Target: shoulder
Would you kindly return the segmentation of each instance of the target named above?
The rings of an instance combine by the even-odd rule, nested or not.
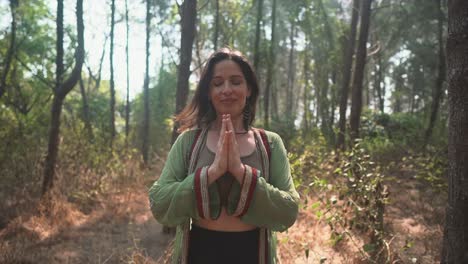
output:
[[[184,152],[185,152],[189,151],[195,139],[201,130],[199,129],[189,129],[191,130],[186,130],[180,133],[176,139],[172,147],[173,148],[178,149]]]
[[[177,136],[176,142],[179,141],[181,141],[185,143],[192,142],[199,133],[202,130],[198,129],[189,129],[191,130],[186,130],[179,134],[178,138]]]
[[[263,131],[267,138],[269,144],[271,148],[275,148],[275,146],[279,146],[284,148],[283,140],[282,139],[280,135],[275,132],[263,129],[257,128],[258,129],[256,130]]]

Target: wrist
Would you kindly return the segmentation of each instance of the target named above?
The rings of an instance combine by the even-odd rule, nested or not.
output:
[[[208,181],[208,185],[209,185],[215,181],[218,177],[216,177],[217,174],[214,168],[210,165],[208,168],[207,173]]]
[[[239,168],[238,168],[233,176],[237,179],[239,183],[242,183],[245,176],[246,168],[246,166],[242,163],[241,163]]]

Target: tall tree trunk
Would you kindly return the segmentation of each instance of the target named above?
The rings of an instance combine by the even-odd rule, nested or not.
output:
[[[81,74],[80,75],[79,82],[80,92],[82,97],[83,111],[83,120],[85,125],[85,129],[87,132],[88,136],[88,140],[92,141],[94,137],[93,134],[90,118],[89,108],[86,91],[84,85]]]
[[[149,152],[150,140],[149,136],[150,118],[149,95],[149,68],[150,46],[150,39],[151,17],[151,1],[147,0],[146,3],[146,49],[145,64],[145,68],[144,91],[143,99],[144,101],[144,115],[143,119],[142,142],[142,154],[144,162],[147,166],[149,159]]]
[[[264,96],[264,124],[265,128],[269,128],[269,108],[272,80],[274,75],[275,53],[275,47],[276,41],[275,37],[276,23],[276,0],[273,0],[272,12],[271,31],[270,49],[269,56],[268,70],[267,74],[266,85]]]
[[[288,82],[286,98],[286,115],[288,126],[291,127],[294,125],[293,108],[293,104],[294,100],[293,96],[294,92],[295,70],[294,56],[295,40],[295,23],[294,18],[291,22],[290,35],[290,45],[291,45],[290,49],[288,65],[288,75],[287,80]]]
[[[42,190],[42,197],[53,187],[55,168],[59,147],[60,122],[60,118],[63,102],[66,96],[77,83],[80,77],[82,67],[84,59],[84,42],[83,7],[83,0],[77,0],[76,8],[78,44],[75,54],[75,65],[69,78],[63,82],[58,82],[54,90],[54,97],[52,105],[50,129],[49,134],[48,150],[45,161],[44,170],[44,176]],[[57,55],[61,57],[56,60],[57,74],[56,79],[60,81],[63,71],[63,0],[57,0]]]
[[[214,48],[215,52],[218,48],[218,44],[219,26],[219,0],[215,0],[215,8],[216,12],[215,17],[215,26],[213,38]]]
[[[351,78],[354,51],[355,45],[355,41],[357,29],[357,24],[359,13],[359,5],[360,1],[354,0],[353,3],[351,24],[350,28],[350,32],[348,38],[348,43],[346,47],[344,62],[343,67],[343,78],[341,90],[341,94],[339,110],[340,117],[339,118],[339,132],[337,142],[337,147],[344,148],[345,146],[346,120],[347,105],[348,101],[349,90],[349,86]]]
[[[377,93],[378,101],[378,108],[380,112],[380,113],[384,113],[384,97],[382,85],[383,80],[382,59],[382,52],[380,51],[376,54],[375,73],[375,81],[374,86]]]
[[[12,19],[11,23],[10,44],[6,57],[4,66],[0,82],[0,98],[2,97],[6,90],[6,81],[9,71],[11,64],[12,59],[14,54],[15,54],[16,40],[16,29],[17,25],[16,20],[16,9],[19,5],[18,0],[10,0],[10,10]]]
[[[372,0],[363,0],[361,8],[361,12],[360,27],[359,37],[354,76],[352,92],[352,100],[350,122],[351,136],[352,142],[359,137],[359,132],[360,120],[362,109],[362,97],[364,72],[366,61],[367,51],[366,46],[367,42],[370,19],[371,6]]]
[[[185,0],[182,6],[181,29],[181,38],[180,61],[178,69],[176,99],[176,114],[178,114],[184,107],[186,105],[189,87],[190,67],[192,55],[192,49],[196,27],[196,14],[197,0]],[[178,136],[177,129],[177,125],[174,125],[172,135],[172,144]]]
[[[115,94],[114,71],[114,63],[113,59],[114,53],[114,39],[115,17],[115,0],[111,0],[111,21],[110,44],[110,55],[109,53],[110,61],[110,140],[109,142],[111,150],[113,147],[113,142],[116,134],[115,129]]]
[[[334,120],[335,100],[337,72],[338,64],[332,59],[327,62],[326,84],[323,95],[324,101],[323,99],[324,104],[322,120],[323,127],[324,133],[329,143],[334,144],[335,139],[334,138],[333,128]],[[325,33],[327,38],[328,46],[328,57],[331,58],[333,57],[335,50],[335,40],[332,29],[327,12],[322,0],[319,0],[318,3],[323,16],[324,25]],[[328,94],[331,94],[331,100],[328,100]],[[330,77],[332,86],[330,87],[329,79]]]
[[[103,48],[100,59],[98,74],[97,79],[96,77],[95,87],[96,92],[99,89],[101,80],[102,72],[102,67],[104,60],[106,48],[107,41],[109,37],[107,36],[106,36],[104,41]]]
[[[261,31],[261,27],[263,8],[263,0],[257,0],[257,18],[255,34],[254,55],[254,60],[253,62],[255,71],[258,75],[259,68],[260,54],[259,46],[260,48]]]
[[[447,264],[458,263],[468,263],[468,151],[468,97],[467,99],[468,90],[468,1],[462,0],[448,0],[448,34],[446,52],[447,56],[448,78],[449,128],[448,158],[449,162],[448,167],[449,189],[448,203],[447,207],[441,263]]]
[[[130,67],[129,60],[129,17],[128,0],[125,0],[125,12],[126,34],[126,43],[125,47],[126,61],[126,95],[125,116],[125,137],[126,147],[128,147],[128,140],[130,128],[129,125],[130,111],[130,107],[129,88],[130,84],[129,67]]]
[[[309,90],[310,92],[309,83],[310,63],[309,52],[310,48],[309,45],[306,45],[305,53],[304,58],[304,81],[303,102],[303,137],[304,141],[306,139],[306,135],[309,131],[309,125],[310,119],[309,112],[310,114],[309,103]],[[310,43],[306,39],[306,43]]]
[[[442,5],[441,0],[436,0],[438,8],[438,32],[439,50],[438,73],[434,89],[433,96],[431,112],[429,123],[428,127],[427,127],[425,135],[424,145],[425,147],[430,140],[439,109],[440,102],[443,94],[443,83],[445,79],[445,60],[443,38],[443,23],[444,15],[442,9]]]

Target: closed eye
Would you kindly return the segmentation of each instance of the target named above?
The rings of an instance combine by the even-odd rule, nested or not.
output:
[[[239,85],[243,83],[243,78],[240,76],[235,76],[230,79],[232,80],[230,80],[233,85]]]

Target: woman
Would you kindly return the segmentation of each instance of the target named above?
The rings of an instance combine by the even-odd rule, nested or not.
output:
[[[286,150],[280,137],[272,132],[256,129],[251,127],[255,117],[255,109],[259,90],[255,74],[251,66],[239,51],[224,48],[212,54],[204,68],[192,101],[175,119],[181,124],[180,129],[181,134],[172,147],[160,177],[149,190],[150,203],[153,214],[160,223],[170,226],[177,226],[176,237],[172,262],[185,264],[236,263],[248,264],[252,263],[276,263],[276,238],[272,232],[287,230],[295,221],[297,216],[299,196],[295,189],[291,176]]]

